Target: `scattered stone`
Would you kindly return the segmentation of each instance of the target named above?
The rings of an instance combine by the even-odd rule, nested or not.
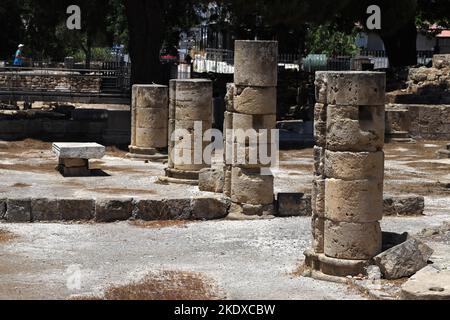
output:
[[[428,266],[417,273],[406,282],[402,287],[402,298],[408,300],[450,300],[450,270],[438,270],[432,266]]]
[[[382,275],[381,271],[379,267],[375,265],[371,265],[366,268],[368,281],[369,280],[373,280],[371,281],[377,280],[381,280],[382,276]]]
[[[305,216],[312,216],[311,198],[310,196],[306,196],[302,193],[279,193],[277,201],[277,210],[276,215],[282,217]]]
[[[275,210],[273,205],[259,205],[243,204],[231,203],[229,210],[229,213],[227,217],[228,220],[251,220],[270,219],[274,217]]]
[[[219,193],[223,193],[224,191],[225,172],[223,168],[207,168],[200,171],[199,176],[199,187],[200,191],[209,192]]]
[[[93,219],[95,210],[95,200],[91,199],[58,199],[58,210],[62,217],[63,221],[76,221],[89,220]]]
[[[428,261],[433,253],[433,250],[425,244],[419,240],[414,238],[410,238],[403,243],[383,252],[374,258],[375,263],[379,266],[385,278],[391,280],[412,276],[418,271],[427,266]]]
[[[58,203],[56,199],[31,199],[31,213],[32,221],[62,221],[62,215],[58,208]]]
[[[8,199],[6,203],[6,212],[5,217],[8,222],[31,222],[31,199],[24,198],[26,199]]]
[[[423,215],[425,207],[425,202],[424,197],[384,197],[384,207],[383,211],[385,216],[416,216]]]
[[[131,217],[133,209],[133,204],[131,198],[127,199],[104,199],[96,200],[95,208],[95,221],[100,222],[107,222],[122,221],[127,220]]]
[[[219,219],[223,218],[227,216],[230,203],[229,199],[223,197],[221,198],[194,198],[192,201],[192,218],[196,220],[208,220]]]

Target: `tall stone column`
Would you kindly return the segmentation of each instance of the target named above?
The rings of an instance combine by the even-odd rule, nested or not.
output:
[[[210,163],[206,161],[203,153],[205,148],[212,142],[204,140],[204,133],[212,128],[212,102],[213,94],[212,81],[205,79],[177,79],[170,81],[169,89],[169,130],[168,134],[169,156],[168,168],[166,170],[166,176],[159,179],[164,182],[198,185],[199,170],[210,167]]]
[[[132,89],[132,102],[131,111],[132,115],[131,134],[131,144],[129,147],[129,152],[128,157],[133,158],[149,160],[155,160],[167,158],[167,155],[160,154],[167,149],[168,115],[168,87],[160,85],[134,85]]]
[[[227,103],[227,109],[224,127],[226,143],[226,159],[224,192],[233,202],[230,214],[247,215],[272,215],[274,211],[274,179],[272,175],[262,171],[272,165],[261,159],[261,149],[263,154],[271,155],[271,151],[278,150],[277,146],[272,145],[270,131],[276,128],[276,118],[278,51],[278,43],[274,41],[235,41],[235,69],[234,84],[228,84]],[[245,132],[256,132],[254,139],[247,137]],[[260,130],[269,130],[267,134]]]
[[[315,136],[316,144],[314,151],[314,178],[312,196],[313,215],[312,222],[313,244],[312,249],[306,252],[306,265],[314,270],[333,276],[363,275],[372,258],[382,251],[382,235],[380,224],[383,214],[384,145],[385,111],[385,90],[386,78],[384,73],[374,72],[316,72]]]

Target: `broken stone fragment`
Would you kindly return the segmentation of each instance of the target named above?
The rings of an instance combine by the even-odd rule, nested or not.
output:
[[[428,266],[418,272],[405,283],[402,287],[402,298],[406,300],[450,300],[450,270],[439,270],[431,266]]]
[[[229,199],[224,197],[216,198],[204,198],[200,197],[192,199],[192,218],[195,220],[206,220],[221,219],[227,216],[230,203]]]
[[[391,280],[408,277],[413,275],[418,271],[427,266],[429,260],[433,253],[433,250],[425,244],[419,240],[414,238],[410,238],[404,242],[385,251],[373,258],[377,266],[379,266],[385,278]]]
[[[410,216],[423,215],[425,206],[425,202],[424,197],[384,197],[384,216]]]
[[[201,170],[199,174],[199,190],[206,192],[223,193],[224,189],[225,173],[224,168],[207,168]]]

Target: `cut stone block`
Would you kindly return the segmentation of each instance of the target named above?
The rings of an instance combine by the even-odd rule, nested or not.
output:
[[[192,218],[196,220],[206,220],[221,219],[227,216],[230,203],[229,199],[225,198],[213,198],[200,197],[192,199]]]
[[[317,122],[321,122],[319,121],[326,122],[327,120],[327,112],[326,105],[322,103],[316,103],[314,109],[314,121]]]
[[[277,87],[278,65],[278,41],[255,41],[239,40],[235,42],[235,66],[234,83],[237,85],[264,87]]]
[[[438,270],[431,266],[428,266],[421,270],[409,279],[406,283],[402,285],[402,299],[409,300],[450,300],[450,270]]]
[[[314,175],[317,176],[324,176],[325,170],[324,172],[325,162],[325,148],[320,147],[318,146],[314,146]]]
[[[425,201],[424,197],[384,197],[384,216],[418,216],[423,215],[425,207]]]
[[[276,114],[277,98],[277,91],[276,87],[235,87],[234,91],[233,104],[232,109],[228,109],[229,112],[234,112],[242,114],[251,115],[271,115]]]
[[[374,257],[374,261],[380,268],[385,278],[390,280],[408,277],[413,275],[418,271],[427,266],[429,260],[433,253],[432,249],[422,242],[415,238],[411,238],[402,243]]]
[[[132,126],[137,128],[160,129],[166,129],[168,120],[168,109],[156,108],[136,108],[135,112],[136,116],[135,122]]]
[[[137,85],[133,85],[132,91],[133,103],[134,108],[154,108],[167,109],[168,101],[168,87],[161,85],[152,85],[154,84],[146,85],[139,84]]]
[[[247,217],[271,217],[275,215],[275,209],[273,204],[264,205],[260,205],[244,204],[231,203],[229,211],[229,215],[228,217],[232,219],[236,219],[240,217],[244,218]]]
[[[312,219],[312,226],[311,224],[312,232],[312,245],[314,252],[319,253],[324,253],[324,249],[325,227],[325,219],[322,218],[317,216],[313,216]]]
[[[349,181],[334,179],[327,179],[325,189],[326,189],[325,198],[325,211],[327,219],[337,222],[367,223],[379,221],[383,218],[383,187],[382,180],[370,179],[372,180],[355,180]]]
[[[94,218],[95,208],[95,200],[91,199],[58,199],[58,210],[62,217],[63,221],[81,221],[90,220]]]
[[[368,72],[348,71],[344,72],[340,71],[327,71],[325,72],[316,72],[317,101],[321,103],[337,105],[355,105],[357,106],[364,105],[368,106],[385,105],[386,79],[386,74],[381,72]]]
[[[305,216],[312,216],[311,201],[311,197],[306,196],[302,193],[279,193],[277,197],[277,211],[276,215],[282,217]]]
[[[341,106],[331,105],[327,107],[328,113],[326,140],[327,149],[333,151],[375,152],[382,150],[384,143],[385,129],[384,114],[384,106],[360,107],[349,107],[358,110],[358,119],[354,119],[352,115],[342,114],[343,109],[347,113],[348,106]]]
[[[61,159],[69,158],[70,159],[77,159],[75,158],[84,159],[101,159],[105,154],[105,147],[96,143],[53,143],[53,152]]]
[[[161,149],[167,147],[168,139],[168,134],[167,129],[163,128],[162,129],[144,128],[135,128],[136,136],[136,147],[145,148],[143,147],[157,148]]]
[[[134,200],[133,218],[139,219],[147,221],[160,220],[189,220],[192,216],[192,212],[191,199],[177,199],[155,200],[139,200]]]
[[[224,175],[225,173],[224,168],[207,168],[199,171],[199,190],[205,192],[224,193],[224,183],[225,179]]]
[[[41,199],[31,199],[31,211],[32,221],[40,221],[44,222],[53,221],[62,221],[62,216],[58,208],[58,204],[57,199],[49,199],[43,198]]]
[[[314,215],[323,218],[325,218],[325,191],[326,183],[325,179],[318,178],[313,180],[313,185],[311,197],[311,203],[313,214]]]
[[[372,178],[381,181],[384,176],[384,152],[378,152],[371,153],[367,152],[338,152],[326,151],[325,156],[325,173],[326,177],[331,178],[349,180],[359,180]]]
[[[368,260],[379,254],[382,249],[382,234],[379,222],[361,224],[341,222],[341,223],[326,220],[325,225],[324,250],[326,256],[339,259],[360,260]]]
[[[6,199],[0,199],[0,221],[2,218],[3,220],[6,213]]]
[[[262,175],[254,170],[250,169],[245,169],[237,167],[232,168],[231,198],[234,203],[242,203],[256,205],[260,205],[273,204],[274,200],[274,179],[273,175]]]
[[[131,198],[127,199],[97,199],[95,205],[95,221],[100,222],[107,222],[122,221],[127,220],[131,217],[133,209],[133,204]]]
[[[17,223],[26,222],[31,222],[31,199],[25,198],[23,199],[8,199],[6,203],[6,212],[5,217],[8,222],[13,222]]]
[[[327,123],[324,121],[315,121],[314,124],[314,138],[316,146],[325,147],[327,142],[327,137],[326,139],[327,133]]]

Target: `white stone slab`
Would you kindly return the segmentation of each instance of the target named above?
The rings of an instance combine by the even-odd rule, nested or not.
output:
[[[53,143],[52,150],[59,158],[63,159],[67,158],[78,159],[76,158],[85,159],[101,159],[105,154],[106,148],[100,144],[94,143]]]

